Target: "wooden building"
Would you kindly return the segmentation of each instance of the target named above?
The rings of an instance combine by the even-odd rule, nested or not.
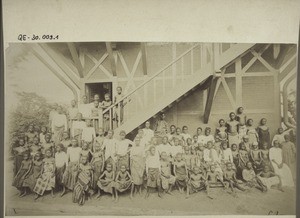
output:
[[[87,95],[88,99],[92,102],[93,94],[98,93],[102,99],[105,92],[109,92],[113,97],[117,86],[122,86],[126,99],[130,99],[124,109],[124,123],[116,127],[115,123],[110,124],[116,131],[123,129],[128,133],[136,129],[147,120],[155,118],[160,111],[164,111],[168,122],[177,126],[188,125],[192,135],[198,126],[204,127],[208,125],[215,129],[220,118],[229,119],[228,114],[243,105],[248,118],[252,118],[257,126],[261,118],[266,117],[273,136],[282,121],[289,127],[295,127],[287,121],[286,90],[287,86],[296,76],[296,58],[297,49],[296,45],[284,44],[241,44],[219,43],[156,43],[110,42],[87,42],[85,43],[54,43],[26,44],[32,53],[51,70],[73,93],[75,99],[80,100],[83,95]],[[112,114],[116,104],[109,110]]]

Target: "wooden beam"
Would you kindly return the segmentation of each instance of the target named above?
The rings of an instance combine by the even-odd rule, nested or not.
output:
[[[43,49],[39,49],[38,47],[33,46],[29,44],[25,46],[28,46],[31,50],[31,51],[35,57],[37,57],[52,73],[62,82],[72,91],[75,100],[78,101],[78,93],[75,87],[70,84],[70,82],[65,79],[61,74],[61,73],[56,70],[45,58],[43,54]],[[54,60],[53,62],[55,63]]]
[[[67,43],[69,49],[74,62],[79,74],[80,78],[83,78],[83,68],[80,61],[79,56],[74,43],[70,42],[72,43]]]
[[[296,69],[297,64],[296,66],[297,63],[295,62],[297,61],[296,57],[293,57],[291,63],[290,61],[289,65],[286,66],[285,69],[282,70],[279,75],[279,81],[282,81],[295,67]]]
[[[146,47],[145,43],[142,42],[141,45],[142,58],[143,74],[146,75],[148,74],[147,69],[147,60]]]
[[[236,104],[240,106],[244,105],[243,104],[242,91],[243,91],[242,84],[242,67],[241,58],[239,57],[236,61],[235,63],[236,77],[235,81],[236,85]]]
[[[47,54],[56,64],[56,65],[60,67],[60,68],[74,84],[78,87],[79,87],[79,82],[80,84],[79,78],[76,72],[72,71],[65,62],[63,58],[60,56],[64,56],[63,55],[58,53],[52,49],[46,44],[41,43],[39,45]]]
[[[286,56],[286,55],[290,49],[291,47],[289,45],[285,45],[283,49],[281,49],[279,54],[277,58],[276,59],[277,64],[276,62],[275,67],[277,69],[279,69],[280,68]]]
[[[218,78],[213,78],[210,85],[208,92],[208,96],[206,102],[204,113],[204,117],[203,120],[206,125],[208,122],[211,111],[212,106],[215,92],[217,84]]]
[[[113,76],[114,76],[118,75],[116,73],[116,66],[115,59],[113,53],[111,42],[105,42],[107,51],[110,61],[111,65],[111,68]]]

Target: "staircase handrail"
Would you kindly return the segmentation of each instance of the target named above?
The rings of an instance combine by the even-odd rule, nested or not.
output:
[[[165,66],[160,70],[156,73],[150,77],[144,82],[131,91],[125,95],[120,99],[116,102],[114,103],[109,107],[104,110],[103,109],[103,114],[107,113],[110,110],[123,101],[131,95],[141,88],[146,84],[148,83],[156,77],[163,72],[168,68],[174,64],[194,49],[200,46],[200,43],[197,43],[197,44],[193,46],[182,54],[167,65]]]

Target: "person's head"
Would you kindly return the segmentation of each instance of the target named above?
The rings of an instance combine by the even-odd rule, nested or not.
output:
[[[231,121],[232,119],[232,121],[236,119],[236,114],[233,112],[232,111],[229,115]]]
[[[182,154],[181,153],[177,153],[175,156],[176,161],[181,161],[182,159]]]
[[[64,147],[62,143],[59,143],[56,147],[56,151],[59,152],[63,151],[64,149]]]
[[[112,139],[114,133],[113,130],[108,130],[107,134],[107,138]]]
[[[197,129],[197,135],[201,135],[202,133],[202,129],[203,128],[199,127]]]
[[[160,156],[161,160],[167,160],[168,158],[167,154],[164,150],[163,152],[161,152]]]
[[[203,143],[199,143],[198,147],[200,151],[204,151],[205,147],[204,147]]]
[[[179,139],[177,138],[173,138],[174,146],[178,146],[179,144]]]
[[[39,143],[39,138],[38,137],[34,137],[33,139],[33,143],[34,145],[38,145]]]
[[[197,166],[194,166],[193,168],[193,172],[194,174],[198,174],[202,173],[201,168]]]
[[[94,148],[95,152],[99,152],[101,150],[101,146],[100,143],[96,142],[95,141]]]
[[[258,143],[257,142],[253,142],[252,147],[254,148],[252,149],[257,149],[258,147]]]
[[[172,134],[176,132],[176,126],[175,125],[171,125],[170,128],[170,133]]]
[[[64,131],[62,137],[62,138],[66,140],[69,139],[69,132],[68,131]]]
[[[232,163],[230,162],[229,161],[226,165],[227,170],[231,170],[232,168]]]
[[[284,138],[286,142],[289,142],[290,140],[290,135],[286,134],[285,136],[284,134]]]
[[[249,160],[246,164],[246,168],[248,169],[252,169],[252,164]]]
[[[82,113],[77,113],[77,120],[80,121],[82,120]]]
[[[150,128],[150,121],[146,121],[145,124],[145,128],[148,129]]]
[[[76,106],[76,100],[73,99],[71,102],[71,106],[74,107]]]
[[[143,129],[139,129],[138,131],[138,135],[141,139],[144,135],[144,133]]]
[[[122,93],[122,88],[123,87],[119,86],[117,88],[117,93],[120,94]]]
[[[206,136],[210,135],[211,131],[211,128],[210,127],[206,127],[205,130],[205,134]]]
[[[92,123],[90,119],[86,119],[85,122],[87,127],[91,127],[92,125]]]
[[[176,129],[176,134],[179,135],[181,134],[181,130],[178,126]]]
[[[188,127],[187,126],[183,126],[182,128],[182,132],[185,134],[188,133]]]
[[[157,138],[156,137],[152,137],[151,140],[151,144],[153,145],[157,145],[158,141],[157,143]]]
[[[53,103],[52,105],[52,109],[55,110],[57,110],[58,104],[57,103]]]
[[[86,95],[85,94],[82,98],[82,100],[83,104],[89,103],[88,102],[88,100]]]
[[[94,103],[94,108],[98,108],[99,106],[99,101],[95,100]]]
[[[249,137],[250,136],[247,135],[243,136],[243,141],[246,143],[250,142],[249,141]]]
[[[98,132],[97,132],[99,136],[103,136],[104,135],[104,131],[102,127],[101,126],[98,130]]]
[[[30,132],[34,132],[34,127],[31,123],[28,127],[28,131]]]
[[[58,114],[62,114],[63,113],[63,109],[62,106],[58,106],[57,109]]]
[[[213,165],[210,166],[210,170],[213,174],[215,171],[215,166]]]
[[[95,94],[93,100],[99,102],[100,101],[100,97],[99,94]]]
[[[185,146],[184,149],[185,154],[190,154],[190,148],[187,146]]]
[[[18,141],[19,146],[24,146],[25,144],[25,140],[22,138],[21,137]]]
[[[110,94],[108,93],[107,92],[104,96],[105,101],[110,101]]]
[[[198,141],[198,135],[194,135],[193,137],[193,141],[196,142]]]
[[[261,125],[266,125],[267,121],[267,119],[266,118],[262,118],[260,122]]]
[[[47,127],[46,126],[42,126],[41,128],[41,132],[44,134],[48,133],[47,132]]]
[[[164,136],[162,140],[163,145],[164,144],[167,144],[168,142],[168,137],[166,136]]]
[[[37,152],[34,157],[35,160],[39,160],[38,161],[42,159],[42,153],[41,152]]]
[[[80,160],[82,164],[85,164],[83,165],[87,164],[88,160],[87,156],[81,156],[81,160]]]
[[[124,130],[121,130],[119,134],[120,135],[120,139],[123,140],[125,139],[126,133]]]
[[[135,145],[136,146],[140,146],[140,141],[142,140],[138,137],[136,137],[134,141]]]
[[[247,125],[250,126],[254,125],[253,124],[253,119],[248,119],[247,121]]]
[[[228,148],[227,142],[222,142],[221,145],[222,149],[225,150]]]
[[[34,131],[38,133],[40,132],[40,127],[36,125],[34,127]]]
[[[85,141],[82,143],[82,150],[88,150],[89,146],[89,143]]]
[[[268,150],[268,143],[266,142],[265,141],[262,145],[262,147],[264,150]]]
[[[244,142],[241,142],[239,145],[239,149],[242,150],[246,150],[246,147]]]
[[[29,152],[25,152],[21,155],[23,156],[23,160],[27,160],[31,157],[30,156]]]
[[[160,119],[163,120],[165,120],[165,113],[161,113],[160,115]]]
[[[226,126],[225,125],[225,120],[224,119],[220,119],[219,122],[220,127]]]
[[[278,140],[274,140],[273,142],[273,146],[277,148],[279,148],[279,144],[280,145]]]
[[[151,155],[154,156],[156,151],[156,150],[155,146],[151,146],[149,149]]]
[[[126,171],[126,166],[125,165],[121,165],[120,167],[120,171],[123,173],[127,172]]]
[[[45,152],[45,156],[48,158],[52,157],[52,153],[51,149],[47,149]]]
[[[278,128],[278,134],[282,134],[284,132],[283,128],[279,127],[281,128]]]
[[[193,143],[192,138],[187,138],[186,142],[188,146],[189,145],[192,145],[192,141]]]
[[[234,151],[238,150],[237,149],[237,145],[236,144],[232,144],[231,146],[231,150]]]
[[[50,134],[46,134],[45,136],[45,140],[48,144],[49,143],[51,139],[51,135]]]
[[[106,170],[109,172],[113,171],[112,170],[112,164],[108,163],[107,165],[106,163]]]
[[[76,139],[72,139],[71,142],[72,147],[77,147],[78,145],[78,141]]]
[[[179,144],[177,145],[181,146],[184,146],[184,141],[180,139],[179,140]]]
[[[237,110],[238,115],[239,114],[242,114],[244,110],[244,108],[243,107],[239,107]]]
[[[213,142],[212,141],[208,141],[207,144],[207,148],[210,149],[213,147]]]
[[[270,168],[267,164],[263,166],[263,172],[266,173],[270,171]]]

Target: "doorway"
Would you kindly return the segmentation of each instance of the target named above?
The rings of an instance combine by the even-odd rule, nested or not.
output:
[[[102,83],[86,83],[86,88],[85,92],[89,102],[92,102],[95,94],[99,94],[100,100],[101,103],[104,99],[104,95],[107,93],[109,93],[112,101],[112,82],[104,82]]]

